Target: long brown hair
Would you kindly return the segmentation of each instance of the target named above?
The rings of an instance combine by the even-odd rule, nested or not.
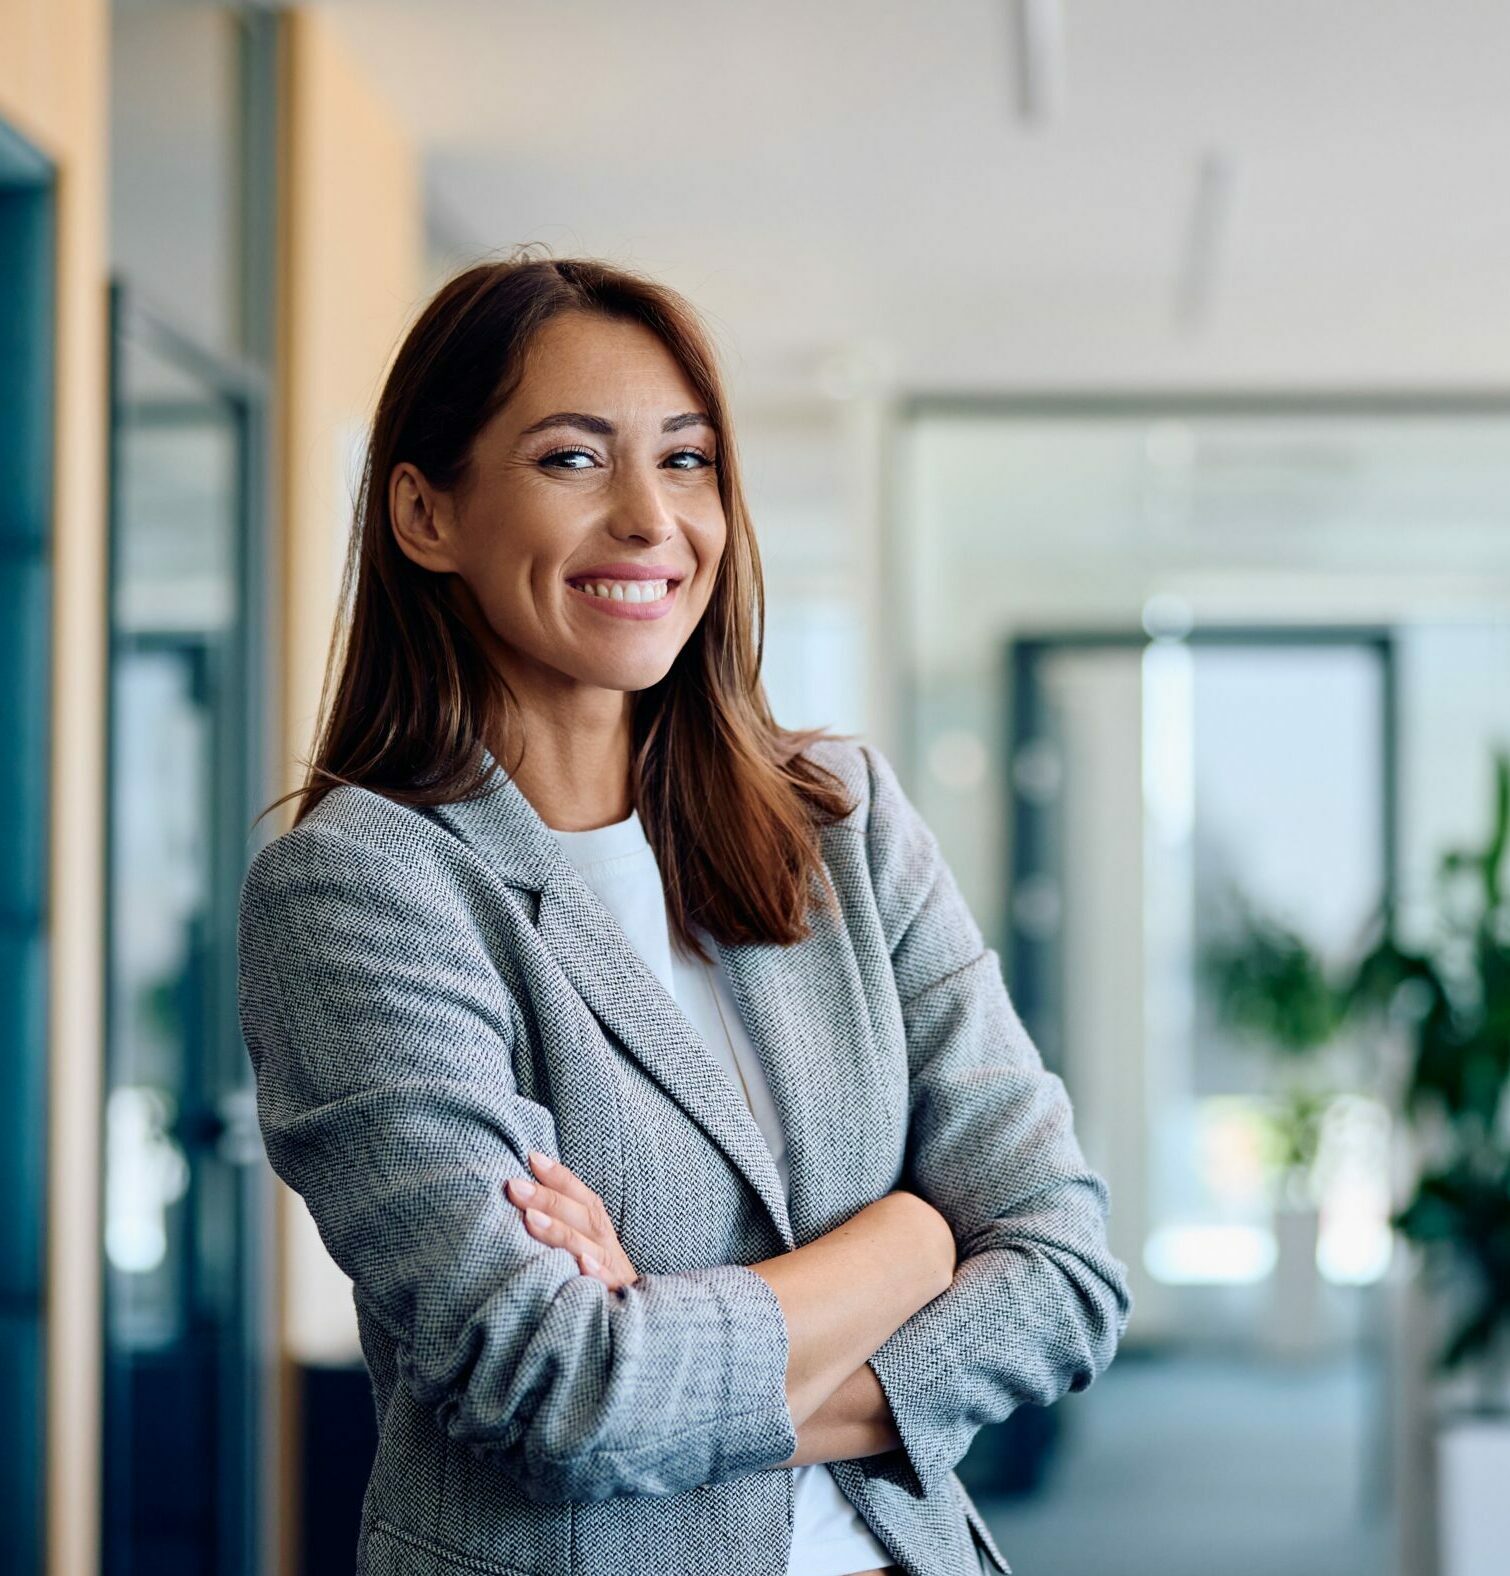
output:
[[[707,331],[686,299],[657,282],[597,260],[534,258],[524,246],[507,259],[470,266],[447,281],[422,310],[397,352],[378,401],[367,450],[321,696],[316,748],[302,787],[276,799],[262,814],[298,794],[295,826],[337,785],[358,785],[413,807],[453,802],[485,789],[483,747],[493,728],[522,751],[525,742],[518,702],[444,592],[445,577],[416,565],[395,542],[388,502],[392,467],[408,460],[442,491],[465,481],[476,435],[517,390],[533,336],[556,314],[571,309],[639,322],[659,335],[695,387],[718,436],[718,483],[727,526],[726,544],[708,608],[664,678],[632,699],[630,790],[663,875],[668,923],[685,947],[707,960],[693,924],[725,943],[801,941],[812,896],[834,898],[816,830],[853,810],[838,777],[801,753],[817,739],[854,737],[817,729],[790,731],[774,722],[760,676],[764,639],[764,590],[760,559],[744,494],[723,379]]]

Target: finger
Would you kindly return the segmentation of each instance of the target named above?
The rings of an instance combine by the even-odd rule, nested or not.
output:
[[[584,1182],[563,1162],[533,1150],[528,1157],[541,1175],[546,1177],[557,1196],[569,1199],[585,1213],[580,1214],[573,1210],[565,1217],[587,1235],[602,1244],[604,1259],[611,1259],[619,1253],[617,1233],[605,1203],[600,1195]]]
[[[569,1228],[563,1228],[559,1220],[536,1210],[532,1219],[527,1211],[522,1212],[527,1229],[541,1240],[565,1248],[576,1256],[582,1274],[609,1282],[610,1278],[607,1269],[600,1261],[598,1245],[594,1243],[591,1248],[580,1248],[580,1233],[574,1239]]]
[[[584,1252],[598,1257],[597,1246],[567,1225],[534,1209],[526,1209],[523,1219],[530,1234],[548,1245],[561,1247],[579,1259]]]
[[[524,1178],[512,1177],[507,1179],[505,1184],[510,1200],[520,1208],[534,1207],[587,1235],[591,1234],[593,1218],[588,1208],[553,1188],[548,1188]]]
[[[616,1291],[630,1282],[623,1272],[606,1264],[598,1264],[594,1267],[589,1261],[590,1255],[581,1255],[580,1260],[583,1274],[601,1281],[610,1291]]]
[[[564,1163],[540,1152],[530,1151],[527,1157],[537,1177],[553,1189],[589,1209],[601,1203],[601,1198]]]

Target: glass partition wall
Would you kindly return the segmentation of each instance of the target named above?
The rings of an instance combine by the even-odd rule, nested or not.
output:
[[[236,1013],[235,918],[257,783],[254,590],[263,393],[255,373],[212,355],[155,318],[118,286],[113,295],[112,507],[104,1241],[106,1337],[105,1553],[111,1576],[193,1569],[251,1573],[256,1567],[257,1467],[267,1293],[254,1095]]]
[[[1271,1005],[1296,1017],[1309,1009],[1307,961],[1334,978],[1360,955],[1394,886],[1396,776],[1393,641],[1384,630],[1222,627],[1169,634],[1063,633],[1011,643],[1009,955],[1013,994],[1046,1059],[1075,1088],[1080,1131],[1119,1174],[1118,1211],[1149,1283],[1139,1312],[1151,1323],[1159,1288],[1259,1286],[1287,1276],[1288,1299],[1232,1297],[1223,1311],[1191,1311],[1180,1339],[1257,1337],[1302,1348],[1322,1337],[1324,1283],[1350,1287],[1379,1280],[1390,1262],[1388,1114],[1358,1047],[1308,1042],[1304,1023],[1284,1021],[1284,1043],[1259,1043],[1231,1021],[1232,980],[1253,993],[1265,986],[1264,968],[1294,970],[1289,996]],[[1306,1121],[1308,1095],[1322,1101],[1293,1141],[1320,1145],[1309,1179],[1292,1166],[1276,1199],[1272,1120]],[[1286,1230],[1307,1231],[1315,1275],[1280,1263]],[[1342,1297],[1331,1318],[1346,1329],[1356,1313]],[[1308,1212],[1295,1227],[1275,1208]]]

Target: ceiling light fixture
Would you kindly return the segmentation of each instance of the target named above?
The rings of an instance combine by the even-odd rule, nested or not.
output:
[[[1059,0],[1015,0],[1019,113],[1027,123],[1044,123],[1055,117],[1062,95],[1064,54],[1062,5]]]
[[[1195,188],[1189,213],[1175,298],[1175,322],[1187,328],[1199,327],[1209,316],[1218,273],[1231,222],[1234,161],[1229,156],[1213,150],[1202,155],[1197,168]]]

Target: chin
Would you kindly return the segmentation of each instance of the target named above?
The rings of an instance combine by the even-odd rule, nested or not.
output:
[[[638,663],[631,665],[610,665],[580,674],[583,681],[605,689],[631,693],[649,689],[662,681],[672,669],[675,655],[663,663]]]

